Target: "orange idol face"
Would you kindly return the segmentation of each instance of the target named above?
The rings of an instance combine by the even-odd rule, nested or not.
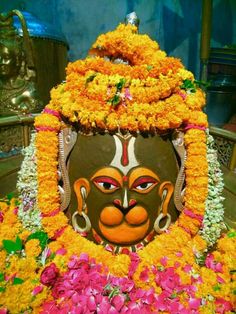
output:
[[[173,189],[177,174],[177,166],[174,153],[170,141],[159,136],[145,138],[139,134],[136,138],[130,135],[125,136],[118,134],[112,136],[107,134],[91,136],[79,135],[77,142],[71,157],[70,175],[72,180],[76,197],[78,216],[88,216],[91,226],[91,231],[89,237],[99,242],[112,244],[118,246],[129,246],[147,243],[155,234],[154,223],[162,212],[161,220],[165,220],[171,216],[172,220],[176,220],[176,212],[171,201]]]

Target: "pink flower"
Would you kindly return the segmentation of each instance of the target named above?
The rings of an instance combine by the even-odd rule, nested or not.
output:
[[[104,297],[101,301],[99,305],[96,310],[98,314],[107,314],[108,312],[111,307],[110,302],[109,303],[108,297]]]
[[[70,260],[68,264],[68,268],[71,269],[79,269],[84,268],[82,269],[87,270],[89,269],[88,256],[87,254],[81,254],[80,258],[76,257],[78,256],[73,255]]]
[[[129,100],[132,100],[132,94],[131,96],[129,88],[125,88],[125,98]]]
[[[201,303],[201,299],[199,298],[190,298],[189,301],[189,305],[191,309],[195,309],[196,310],[200,307]]]
[[[89,263],[89,258],[88,254],[84,253],[81,253],[80,257],[79,258],[80,261],[85,263]],[[92,263],[92,260],[91,261]]]
[[[67,251],[65,248],[61,248],[59,249],[54,253],[57,255],[65,255]]]
[[[154,300],[155,302],[155,296],[154,289],[152,288],[146,291],[145,292],[144,296],[141,297],[143,303],[150,305],[153,304]]]
[[[164,267],[167,266],[167,262],[168,258],[165,256],[161,258],[160,261],[160,262]]]
[[[120,311],[124,304],[126,299],[125,295],[117,295],[115,296],[111,299],[111,303],[115,308],[118,312]]]
[[[13,209],[13,212],[16,216],[18,213],[18,207],[16,207]]]
[[[0,314],[7,314],[8,310],[6,308],[2,308],[1,310],[0,308]]]
[[[228,301],[227,301],[222,298],[217,298],[215,302],[216,308],[216,313],[223,314],[232,310],[233,310],[233,308],[232,304]]]
[[[34,296],[42,292],[43,288],[44,287],[40,285],[38,286],[37,286],[33,289],[32,294]]]
[[[48,286],[52,286],[55,282],[57,278],[59,275],[59,270],[56,266],[55,263],[53,263],[51,264],[45,268],[41,274],[40,278],[40,282],[44,285]]]
[[[172,267],[170,267],[165,270],[166,271],[161,272],[160,276],[161,278],[160,282],[160,286],[165,290],[169,292],[171,292],[175,289],[177,291],[179,290],[180,282],[180,280],[179,275],[174,272],[174,268]]]
[[[69,290],[64,283],[65,282],[61,279],[59,280],[57,280],[53,287],[52,292],[53,297],[56,299],[61,298],[67,295],[68,297],[68,294],[73,294],[73,291]]]
[[[145,281],[143,282],[147,282],[149,278],[148,274],[149,272],[149,270],[146,266],[145,268],[140,274],[140,280]]]
[[[186,265],[185,265],[183,269],[184,271],[184,272],[188,273],[192,270],[192,266],[188,264]]]
[[[181,97],[184,101],[185,100],[187,96],[187,95],[183,93],[180,91],[178,93]]]
[[[205,262],[206,267],[211,269],[216,272],[220,272],[222,273],[223,271],[222,266],[223,265],[219,262],[214,261],[214,256],[212,254],[208,254],[206,259]]]
[[[129,255],[131,260],[130,267],[129,265],[129,270],[128,277],[131,278],[135,272],[139,264],[140,260],[140,259],[137,253],[133,253],[132,251]]]
[[[177,252],[174,254],[178,257],[182,257],[183,255],[183,253],[181,252]]]
[[[225,280],[219,276],[217,274],[217,281],[222,284],[225,283]]]
[[[91,312],[96,310],[97,306],[95,299],[95,298],[94,296],[90,296],[87,300],[87,306],[89,310],[90,312],[91,310]]]
[[[162,291],[162,293],[160,295],[159,294],[155,303],[155,308],[158,310],[162,311],[166,311],[169,307],[170,301],[169,297],[170,295],[166,291]]]
[[[44,302],[42,309],[43,310],[39,313],[42,314],[50,314],[55,313],[55,314],[59,312],[55,301],[50,301],[45,303]]]

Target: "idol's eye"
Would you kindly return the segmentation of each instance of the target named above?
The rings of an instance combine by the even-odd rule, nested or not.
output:
[[[105,193],[111,193],[117,190],[120,186],[118,182],[114,179],[109,177],[97,177],[93,179],[94,184],[95,184],[98,189]]]
[[[157,181],[157,180],[151,177],[147,176],[148,177],[141,177],[135,180],[135,181],[132,186],[132,189],[136,191],[136,192],[143,193],[147,193],[151,191],[158,182]]]

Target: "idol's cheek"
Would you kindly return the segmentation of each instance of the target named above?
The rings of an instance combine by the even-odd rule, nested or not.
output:
[[[100,220],[103,225],[111,226],[115,226],[121,224],[123,220],[124,217],[122,213],[119,209],[114,207],[115,206],[106,206],[102,211],[100,215]]]
[[[101,212],[100,217],[100,221],[101,221],[103,225],[111,226],[115,226],[120,224],[124,221],[126,221],[128,225],[135,226],[141,225],[147,221],[148,215],[147,211],[141,206],[136,206],[130,210],[129,210],[127,214],[125,215],[117,208],[113,206],[106,206]]]
[[[108,206],[103,209],[100,215],[99,226],[100,232],[103,236],[106,239],[110,242],[120,244],[133,244],[143,239],[146,235],[148,231],[150,223],[148,218],[148,214],[144,207],[136,206],[133,208],[125,215],[118,209],[112,206]]]

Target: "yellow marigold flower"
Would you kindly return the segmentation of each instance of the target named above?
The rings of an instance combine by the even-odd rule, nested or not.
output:
[[[60,230],[61,228],[66,227],[68,223],[68,219],[64,214],[63,212],[59,212],[57,215],[50,217],[44,217],[42,220],[42,224],[47,233],[50,238],[54,236],[55,236],[56,232]]]
[[[39,240],[37,239],[32,239],[28,241],[27,241],[25,245],[25,248],[26,256],[31,257],[36,257],[41,253],[41,249]]]
[[[23,229],[23,230],[19,235],[20,239],[23,241],[25,241],[31,233],[29,230]]]
[[[207,247],[207,243],[206,242],[200,235],[196,235],[193,239],[192,245],[194,250],[196,250],[200,252],[201,252],[205,251]]]
[[[5,202],[0,202],[0,210],[3,214],[4,213],[8,210],[9,205]]]
[[[48,248],[54,253],[62,247],[62,245],[57,241],[53,241],[48,244]]]
[[[5,265],[6,259],[7,254],[5,250],[1,250],[0,253],[0,269],[4,269]]]
[[[194,78],[193,74],[189,71],[185,69],[182,69],[182,68],[178,70],[177,75],[181,77],[182,80],[188,80],[186,79],[193,81],[194,79]]]

